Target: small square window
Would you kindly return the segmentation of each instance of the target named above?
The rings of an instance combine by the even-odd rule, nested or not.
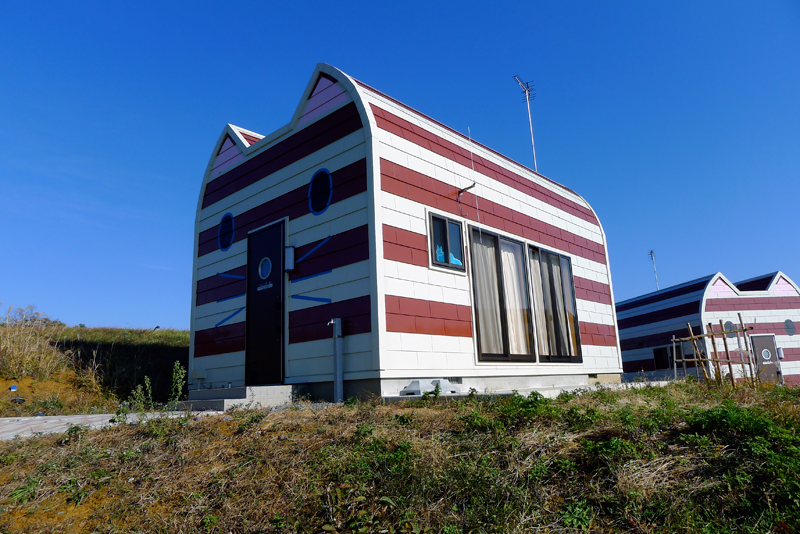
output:
[[[431,250],[433,264],[439,266],[464,271],[462,232],[462,223],[431,214],[430,222],[431,226],[432,249]]]

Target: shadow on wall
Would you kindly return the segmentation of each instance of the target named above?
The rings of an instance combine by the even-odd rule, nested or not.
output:
[[[183,368],[188,368],[189,342],[189,331],[165,330],[158,331],[125,329],[88,329],[74,328],[67,332],[65,336],[56,343],[59,348],[66,351],[71,351],[77,365],[95,370],[100,374],[104,387],[108,388],[120,399],[127,399],[136,386],[144,383],[145,376],[149,377],[154,400],[158,402],[168,401],[171,384],[173,367],[176,360]],[[187,386],[185,382],[183,395],[187,395]]]

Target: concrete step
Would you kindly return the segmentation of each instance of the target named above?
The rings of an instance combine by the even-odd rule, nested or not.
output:
[[[253,386],[233,388],[193,390],[189,391],[189,399],[180,404],[180,409],[199,411],[211,410],[218,411],[226,411],[234,407],[251,408],[265,408],[292,403],[293,386],[289,385],[271,385],[269,386]]]

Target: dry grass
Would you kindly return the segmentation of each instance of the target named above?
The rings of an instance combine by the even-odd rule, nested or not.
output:
[[[94,361],[88,361],[82,366],[73,352],[58,347],[67,337],[68,328],[58,321],[52,321],[44,314],[29,307],[15,309],[9,307],[3,320],[0,324],[0,417],[13,417],[37,415],[54,415],[78,413],[95,413],[115,410],[118,402],[102,388],[102,373]],[[17,385],[17,392],[9,391],[12,385]]]
[[[590,392],[549,401],[532,397],[413,401],[391,405],[376,402],[320,408],[305,404],[278,412],[239,410],[220,416],[155,419],[143,425],[43,437],[0,444],[0,529],[9,532],[443,532],[449,534],[472,532],[790,532],[800,527],[800,481],[798,391],[778,389],[744,392],[677,383],[667,388]]]
[[[72,368],[72,358],[57,348],[58,341],[62,339],[66,329],[63,324],[51,321],[45,314],[35,311],[32,306],[15,310],[10,305],[4,319],[0,324],[0,376],[17,379],[28,377],[40,380],[49,379],[57,373]]]

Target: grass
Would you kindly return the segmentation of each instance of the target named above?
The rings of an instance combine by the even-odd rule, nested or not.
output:
[[[29,307],[14,309],[10,307],[0,324],[0,417],[89,413],[113,413],[119,405],[119,399],[127,399],[148,376],[151,383],[153,400],[163,402],[173,395],[171,388],[172,369],[176,361],[186,367],[188,362],[189,332],[168,329],[155,331],[135,329],[68,327]],[[17,392],[9,391],[12,384],[17,386]]]
[[[385,405],[381,402],[355,402],[323,409],[302,404],[279,412],[237,410],[220,416],[153,419],[137,426],[123,425],[98,432],[77,428],[62,436],[47,436],[0,443],[0,532],[441,532],[451,534],[474,532],[800,532],[800,390],[787,388],[732,389],[677,382],[665,388],[580,392],[549,400],[538,396],[449,400],[442,397]]]

